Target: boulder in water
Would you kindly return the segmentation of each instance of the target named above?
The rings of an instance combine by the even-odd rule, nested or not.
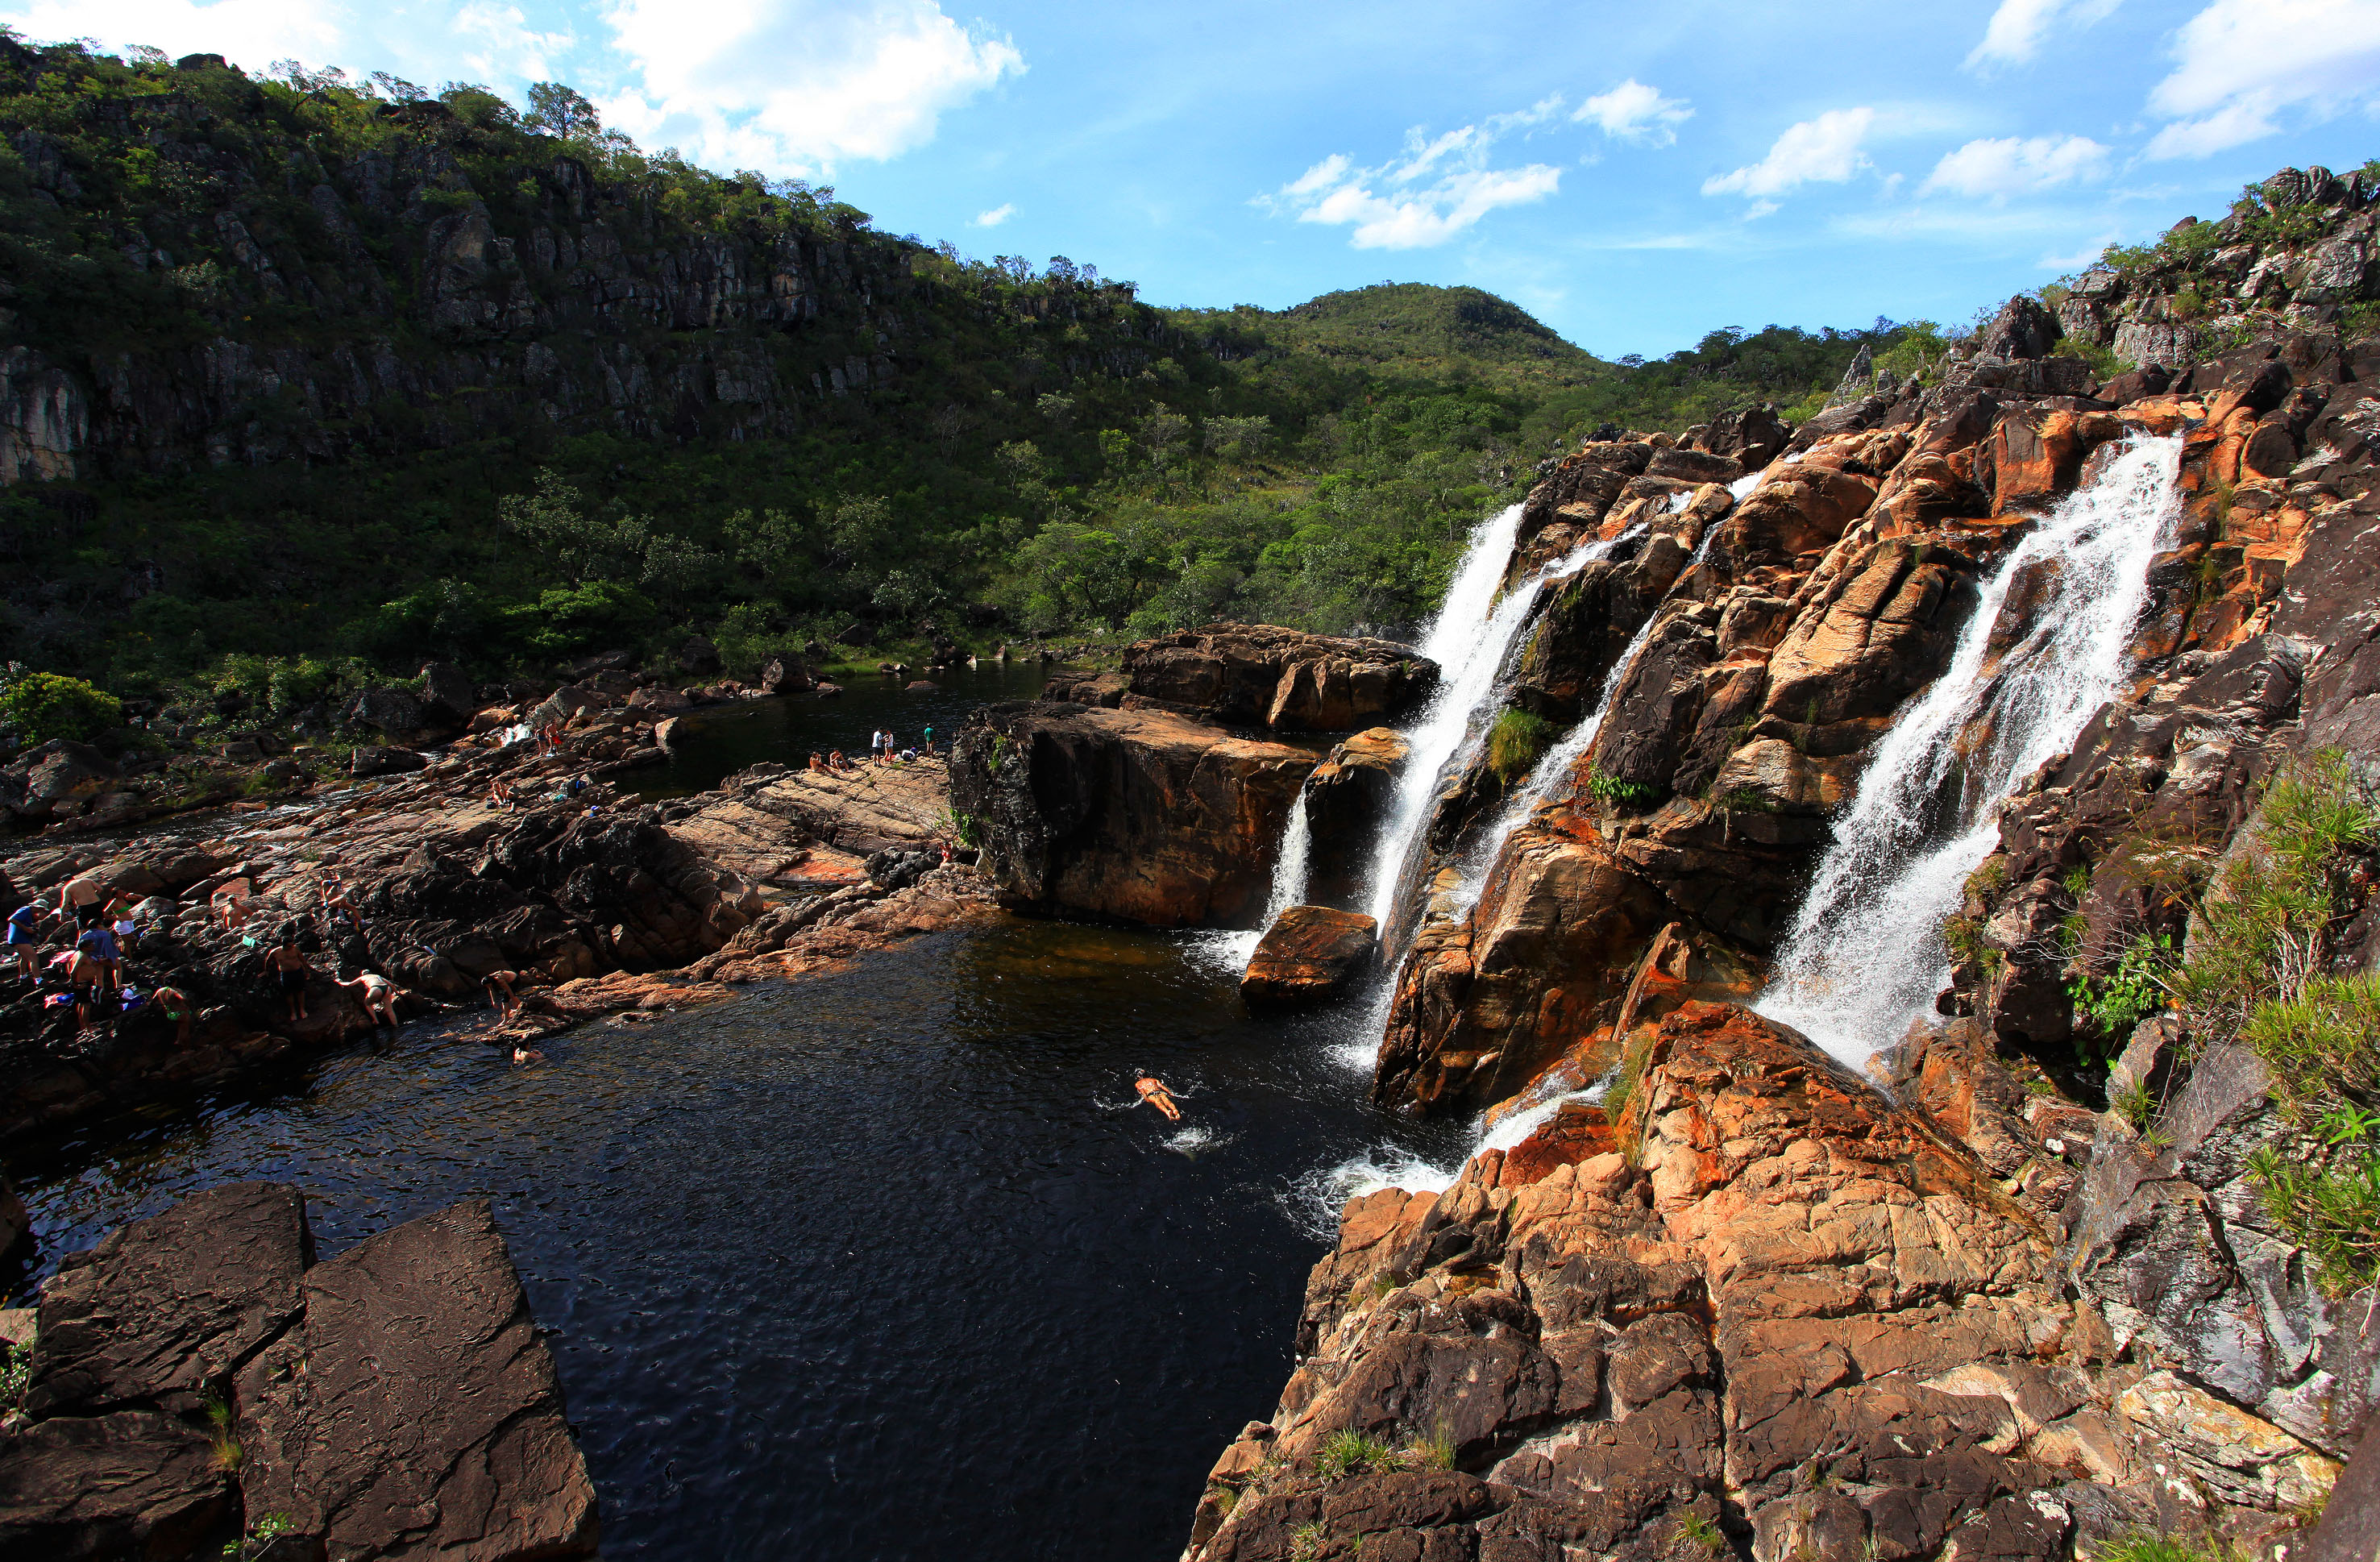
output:
[[[1378,948],[1377,921],[1368,915],[1312,904],[1286,908],[1264,935],[1241,981],[1241,996],[1252,1005],[1279,1005],[1318,1001],[1337,997],[1374,964]]]

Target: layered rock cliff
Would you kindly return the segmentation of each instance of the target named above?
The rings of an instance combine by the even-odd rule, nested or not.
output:
[[[2380,1035],[2364,999],[2380,961],[2380,698],[2372,671],[2380,575],[2379,342],[2369,335],[2369,190],[2317,171],[2285,171],[2226,222],[2119,256],[2049,302],[2022,297],[1918,384],[1860,369],[1829,410],[1795,430],[1726,419],[1686,432],[1603,438],[1542,470],[1502,576],[1509,589],[1599,539],[1603,553],[1550,587],[1434,789],[1388,938],[1396,975],[1374,1096],[1409,1112],[1531,1114],[1515,1148],[1475,1154],[1445,1192],[1359,1199],[1310,1281],[1296,1369],[1272,1418],[1250,1424],[1214,1468],[1188,1557],[2056,1557],[2151,1532],[2268,1554],[2297,1547],[2380,1402],[2372,1216],[2343,1213],[2380,1156]],[[1905,1009],[1827,987],[1870,969],[1812,949],[1836,928],[1887,929],[1910,874],[1938,859],[1949,901],[1908,898],[1893,980],[1933,978]],[[2118,600],[2100,683],[2078,673],[2061,636]],[[1893,1017],[1816,1044],[1752,1006]],[[1864,829],[1880,831],[1866,866],[1813,890]],[[1878,825],[1863,790],[1891,782],[1904,812]],[[2078,544],[2119,527],[2134,539],[2121,558]]]

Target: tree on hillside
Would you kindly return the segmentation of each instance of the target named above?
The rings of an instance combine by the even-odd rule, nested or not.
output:
[[[528,89],[528,112],[522,122],[528,130],[564,139],[585,139],[601,130],[600,115],[591,103],[573,88],[560,82],[538,82]]]

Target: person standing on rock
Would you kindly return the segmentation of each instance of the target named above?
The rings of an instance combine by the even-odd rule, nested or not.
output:
[[[1135,1089],[1142,1103],[1151,1105],[1170,1120],[1180,1121],[1181,1113],[1168,1087],[1153,1077],[1144,1076],[1135,1081]]]
[[[104,924],[97,924],[84,929],[77,938],[78,955],[88,959],[98,970],[100,976],[111,990],[120,985],[120,963],[122,955],[114,935]],[[76,969],[80,969],[82,963],[79,959]]]
[[[520,1002],[513,985],[522,979],[522,974],[516,971],[503,970],[489,973],[483,979],[483,986],[491,1003],[497,1011],[499,1023],[509,1023],[519,1011]]]
[[[119,893],[108,903],[106,914],[113,918],[113,929],[116,942],[124,954],[128,956],[137,953],[139,929],[137,918],[134,914],[137,902],[128,893]]]
[[[74,916],[78,927],[87,928],[97,923],[103,914],[105,896],[99,882],[86,874],[70,879],[60,891],[59,912]]]
[[[267,968],[273,973],[289,1011],[291,1023],[301,1023],[307,1018],[304,1002],[304,994],[308,977],[312,974],[310,963],[298,947],[296,929],[285,927],[280,937],[280,943],[267,955]]]
[[[39,941],[38,928],[42,914],[37,904],[29,902],[10,912],[6,926],[5,947],[17,960],[20,974],[30,979],[37,988],[42,983],[36,959]]]

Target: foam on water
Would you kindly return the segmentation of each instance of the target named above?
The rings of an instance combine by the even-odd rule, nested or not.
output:
[[[1768,987],[1754,1007],[1805,1034],[1855,1069],[1902,1034],[1948,978],[1939,923],[1959,905],[1964,879],[1993,848],[1999,804],[2032,770],[2070,745],[2129,672],[2125,647],[2147,597],[2146,572],[2179,512],[2180,439],[2135,438],[2121,448],[2095,482],[2066,499],[2009,554],[1988,581],[1943,676],[1912,705],[1880,742],[1852,801],[1834,821],[1834,842],[1821,861]],[[1992,634],[2021,573],[2054,562],[2024,638],[1987,668]]]

